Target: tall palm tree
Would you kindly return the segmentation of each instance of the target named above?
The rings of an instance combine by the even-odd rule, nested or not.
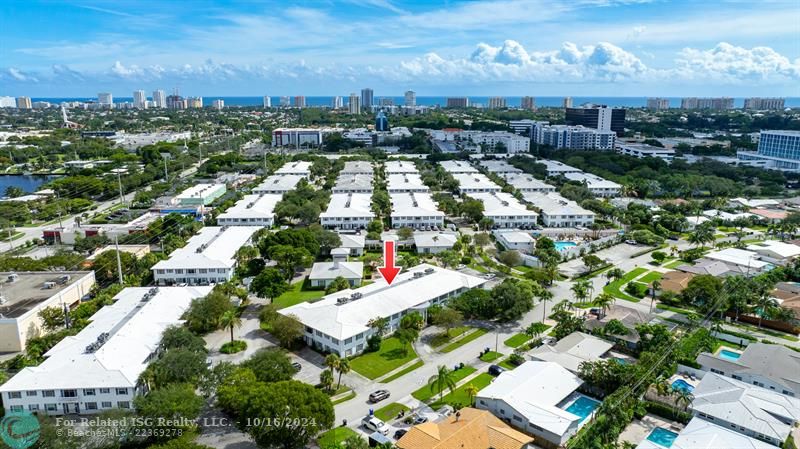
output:
[[[456,387],[456,383],[453,377],[453,371],[446,366],[440,365],[438,368],[437,374],[431,377],[428,381],[430,385],[431,391],[438,391],[440,401],[442,397],[444,390],[447,389],[452,393]]]
[[[661,282],[658,278],[651,283],[651,296],[650,313],[652,313],[655,300],[656,300],[658,292],[661,288],[662,287]]]
[[[558,312],[574,310],[574,305],[569,301],[565,299],[556,304],[553,308],[553,312]]]
[[[571,290],[577,302],[584,303],[588,297],[589,291],[590,282],[586,280],[582,280],[575,283],[571,288]]]
[[[602,314],[604,317],[611,308],[615,302],[615,297],[607,293],[602,293],[596,297],[594,301],[595,306],[601,309]]]
[[[624,276],[624,271],[619,268],[612,268],[605,273],[606,277],[609,281],[610,282],[614,280],[619,279],[623,276]]]
[[[686,410],[693,400],[694,398],[691,392],[684,388],[675,390],[676,397],[675,401],[676,405],[683,404],[683,409]]]
[[[331,353],[326,356],[324,364],[327,368],[331,370],[331,373],[335,373],[339,368],[341,361],[340,357],[336,354]]]
[[[338,369],[338,376],[337,391],[339,387],[340,389],[342,375],[350,372],[351,368],[349,359],[345,358],[341,358],[339,362]]]
[[[241,319],[235,310],[229,310],[220,317],[220,326],[224,329],[230,329],[230,337],[232,343],[234,340],[234,328],[240,327],[242,323]]]
[[[543,288],[538,292],[538,296],[541,302],[543,302],[543,313],[542,322],[546,321],[546,307],[547,301],[552,300],[553,296],[554,296],[552,292]]]
[[[776,300],[771,296],[771,292],[767,291],[762,291],[760,295],[756,299],[754,305],[755,311],[758,316],[758,327],[761,328],[762,322],[763,317],[772,313],[777,304]]]
[[[469,399],[469,404],[471,407],[474,403],[474,399],[478,393],[479,389],[471,383],[466,386],[464,391],[467,395]]]
[[[325,390],[330,391],[332,387],[334,380],[333,372],[329,369],[324,369],[320,374],[320,383]]]

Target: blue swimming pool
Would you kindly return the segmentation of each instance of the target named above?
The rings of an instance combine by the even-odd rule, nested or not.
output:
[[[670,448],[679,434],[662,428],[656,428],[648,435],[647,440],[648,440],[658,445],[662,446],[666,448]]]
[[[562,251],[569,248],[577,246],[577,243],[569,241],[557,241],[555,242],[554,243],[555,249],[559,251]]]
[[[737,352],[724,349],[722,349],[719,353],[719,357],[726,360],[733,361],[737,361],[741,356],[741,354]]]
[[[682,379],[677,379],[671,383],[672,387],[675,390],[690,392],[694,391],[694,386]]]
[[[568,412],[580,417],[581,418],[580,422],[583,422],[586,418],[590,416],[593,411],[599,407],[600,402],[590,398],[586,396],[581,395],[578,399],[571,403],[565,410]]]

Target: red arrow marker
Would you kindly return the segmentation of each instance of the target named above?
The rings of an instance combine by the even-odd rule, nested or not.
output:
[[[384,241],[384,266],[378,268],[379,271],[388,284],[391,284],[402,268],[395,266],[395,241]]]

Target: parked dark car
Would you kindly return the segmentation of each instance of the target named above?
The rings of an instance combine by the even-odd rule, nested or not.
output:
[[[390,394],[388,390],[378,390],[372,393],[371,393],[369,397],[369,401],[372,403],[376,403],[386,399],[390,397]]]
[[[488,373],[493,376],[498,376],[506,370],[502,367],[498,365],[491,365],[488,369]]]
[[[302,366],[301,364],[297,362],[294,362],[291,364],[294,369],[298,372],[300,372],[302,368]]]
[[[398,440],[404,436],[408,431],[407,429],[398,429],[394,434],[394,439],[397,440]]]

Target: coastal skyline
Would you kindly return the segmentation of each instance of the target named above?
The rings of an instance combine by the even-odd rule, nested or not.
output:
[[[240,3],[210,0],[193,2],[191,9],[175,2],[89,1],[76,4],[43,1],[8,2],[0,7],[4,17],[2,57],[0,64],[0,95],[26,95],[34,97],[89,97],[106,90],[128,97],[133,90],[178,89],[188,96],[210,92],[222,96],[274,94],[318,96],[350,93],[365,87],[396,94],[411,88],[421,95],[650,96],[800,96],[800,52],[796,37],[800,8],[788,0],[763,3],[727,2],[708,4],[685,1],[621,1],[499,0],[484,2],[439,2],[371,0],[283,3],[268,1]]]

